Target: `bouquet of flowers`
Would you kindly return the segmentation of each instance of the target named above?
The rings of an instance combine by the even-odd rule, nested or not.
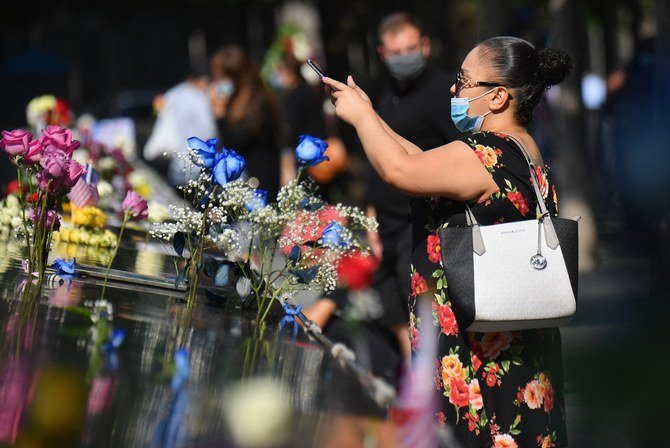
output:
[[[61,126],[65,127],[69,126],[74,118],[67,101],[61,98],[57,98],[52,95],[42,95],[31,100],[26,109],[26,118],[29,125],[39,133],[48,126]]]
[[[275,300],[283,300],[305,289],[332,291],[337,284],[337,268],[340,258],[353,251],[367,251],[359,236],[376,228],[376,222],[354,207],[326,204],[316,194],[316,184],[302,178],[303,170],[326,160],[324,154],[327,144],[322,140],[306,135],[301,137],[296,153],[300,168],[296,179],[282,187],[275,202],[268,202],[266,192],[251,186],[241,178],[246,167],[246,161],[232,149],[217,150],[216,138],[205,142],[193,136],[188,141],[189,149],[183,156],[190,167],[199,170],[199,177],[183,186],[184,197],[191,198],[196,207],[170,206],[174,221],[154,225],[151,231],[153,236],[170,242],[178,255],[186,259],[185,267],[180,272],[176,282],[188,282],[188,301],[194,299],[200,270],[213,279],[214,286],[227,286],[235,273],[238,279],[232,294],[240,297],[243,306],[257,307],[257,324],[264,322]],[[207,251],[219,251],[219,257]],[[210,290],[207,297],[215,298]]]
[[[36,275],[41,283],[46,265],[53,232],[60,228],[60,218],[56,209],[61,203],[62,199],[85,172],[85,167],[72,159],[72,154],[79,146],[79,142],[73,139],[71,131],[59,126],[48,126],[36,140],[31,133],[23,130],[3,131],[0,148],[6,152],[17,167],[19,183],[18,196],[21,212],[22,229],[29,255],[25,263],[28,272]]]

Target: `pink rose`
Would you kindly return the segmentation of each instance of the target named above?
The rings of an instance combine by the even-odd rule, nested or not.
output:
[[[68,172],[65,178],[65,184],[69,189],[76,184],[79,179],[85,172],[85,166],[73,160],[70,160],[68,166]]]
[[[53,178],[58,180],[69,173],[69,166],[70,158],[65,152],[52,146],[45,149],[40,160],[40,164]]]
[[[8,154],[13,157],[25,155],[28,151],[33,137],[31,133],[20,129],[9,131],[2,131],[2,138],[0,141],[0,147]]]
[[[60,218],[58,214],[53,210],[48,210],[45,217],[44,215],[42,218],[45,222],[47,228],[50,228],[55,231],[59,230],[60,226]],[[28,211],[28,216],[31,221],[36,224],[39,218],[42,213],[41,208],[35,209],[31,207]]]
[[[540,385],[539,381],[535,380],[528,382],[524,389],[524,401],[530,409],[538,409],[542,405],[543,401],[543,396]]]
[[[39,138],[44,146],[52,145],[65,152],[70,156],[75,149],[79,148],[80,142],[72,139],[72,133],[69,129],[58,126],[49,126],[43,131],[43,135]]]
[[[25,155],[24,159],[25,163],[31,165],[35,164],[39,162],[45,149],[42,145],[39,140],[34,140],[30,142],[28,151]]]
[[[148,218],[148,206],[147,201],[141,198],[138,194],[131,190],[129,190],[122,204],[122,207],[125,213],[126,213],[135,220],[139,221]]]
[[[518,444],[517,444],[512,436],[508,434],[497,434],[494,438],[494,448],[518,448]]]
[[[481,340],[482,353],[485,358],[492,359],[497,358],[501,352],[510,348],[513,338],[509,332],[502,332],[498,333],[486,333],[484,337]]]

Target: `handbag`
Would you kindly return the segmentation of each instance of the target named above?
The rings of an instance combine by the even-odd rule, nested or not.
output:
[[[460,327],[468,331],[485,332],[509,331],[555,327],[568,323],[576,312],[578,267],[578,219],[552,218],[541,195],[532,161],[521,143],[514,139],[527,161],[538,206],[535,219],[490,225],[480,225],[467,204],[465,210],[467,227],[446,227],[439,229],[442,262],[448,284],[449,297]]]

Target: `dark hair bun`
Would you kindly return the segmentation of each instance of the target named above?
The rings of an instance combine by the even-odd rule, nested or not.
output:
[[[562,50],[553,48],[543,48],[538,53],[539,62],[538,73],[539,77],[547,87],[560,83],[569,75],[572,70],[573,66],[572,60],[569,54]]]

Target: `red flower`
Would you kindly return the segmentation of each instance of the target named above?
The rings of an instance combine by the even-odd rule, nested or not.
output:
[[[428,287],[426,282],[424,278],[417,272],[411,276],[411,292],[413,296],[417,296],[423,293],[428,291]]]
[[[373,284],[373,275],[379,264],[377,259],[371,255],[359,252],[355,252],[342,257],[338,264],[337,269],[338,278],[340,282],[346,289],[353,290],[359,290],[367,288]]]
[[[19,183],[17,179],[14,179],[7,183],[5,195],[6,194],[7,195],[13,194],[19,192]],[[21,190],[26,190],[24,189],[23,189]]]
[[[463,379],[450,378],[450,391],[449,402],[459,407],[464,407],[469,405],[469,387]]]
[[[478,355],[474,352],[472,352],[471,355],[472,364],[475,372],[478,371],[482,364],[482,362]]]
[[[544,401],[544,411],[549,412],[553,409],[554,405],[554,393],[553,389],[549,388],[550,389],[545,390]]]
[[[440,240],[439,235],[429,235],[427,239],[427,251],[429,260],[434,263],[439,263],[441,258],[441,253]]]
[[[526,200],[520,192],[515,192],[509,191],[506,193],[507,197],[522,215],[522,216],[526,216],[530,209]]]
[[[445,335],[457,335],[459,331],[458,325],[454,314],[451,306],[447,305],[441,305],[437,307],[437,312],[438,320],[440,324],[442,331]]]
[[[36,203],[38,200],[38,195],[37,193],[33,193],[26,198],[26,202],[32,204]]]
[[[493,373],[487,373],[486,375],[485,373],[486,384],[490,387],[494,387],[497,383],[497,378],[495,374]]]
[[[417,328],[415,326],[413,329],[412,327],[411,338],[411,347],[414,351],[418,346],[420,338],[420,334]]]
[[[479,430],[476,427],[476,422],[477,424],[480,420],[479,414],[471,412],[465,413],[465,417],[468,421],[468,428],[470,432],[476,432],[477,436],[479,434]]]
[[[517,390],[516,401],[517,401],[519,405],[524,402],[524,388],[518,387],[517,386]]]
[[[438,423],[440,427],[444,427],[446,424],[446,415],[442,412],[437,413]]]

